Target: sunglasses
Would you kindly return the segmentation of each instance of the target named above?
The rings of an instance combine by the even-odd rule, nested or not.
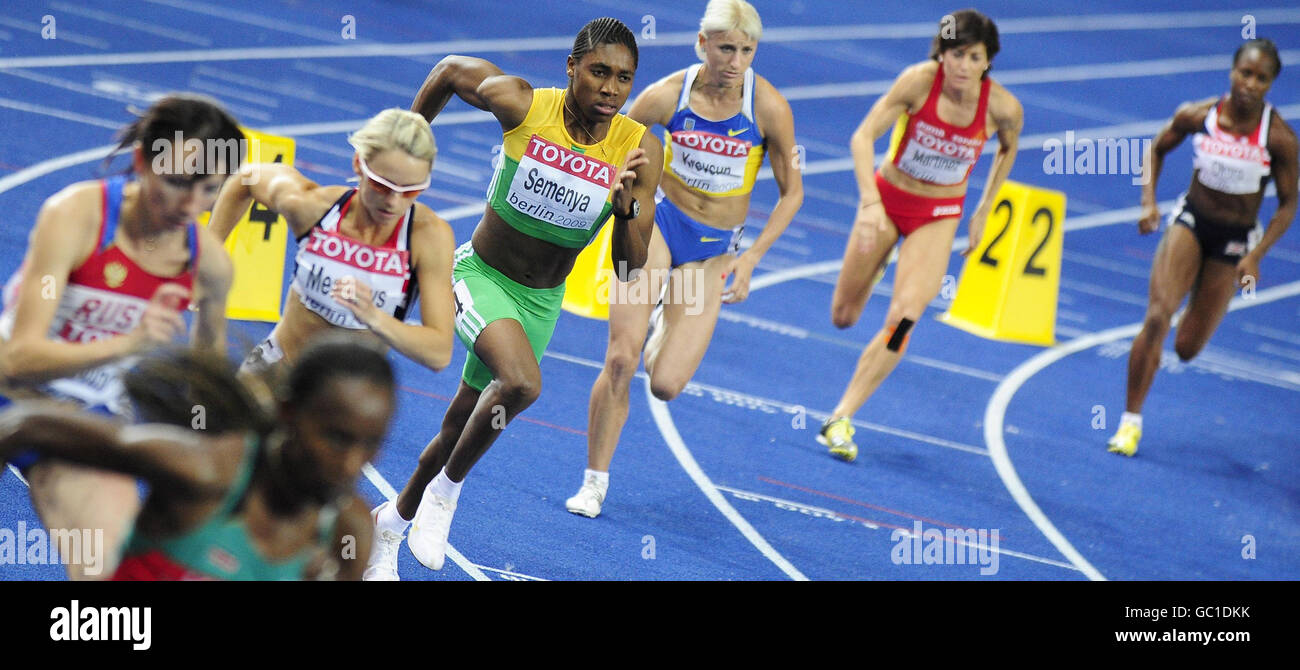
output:
[[[368,166],[364,158],[358,154],[358,160],[362,171],[368,181],[369,186],[381,195],[387,195],[391,192],[395,192],[403,198],[414,198],[429,187],[431,183],[431,175],[425,179],[422,183],[413,185],[398,185],[374,173]]]

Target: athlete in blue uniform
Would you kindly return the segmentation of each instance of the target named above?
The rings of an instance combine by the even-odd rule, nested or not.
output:
[[[645,269],[628,283],[618,282],[609,291],[609,343],[603,368],[592,389],[589,406],[588,463],[579,492],[565,502],[568,511],[593,518],[599,514],[607,492],[609,466],[628,412],[629,385],[643,350],[653,394],[664,402],[677,397],[698,367],[710,342],[722,302],[735,303],[747,298],[751,274],[761,258],[789,224],[802,202],[802,181],[796,164],[793,115],[787,102],[771,84],[750,69],[762,28],[756,9],[743,0],[712,0],[705,9],[695,49],[702,62],[657,81],[635,99],[628,116],[647,125],[665,126],[664,170]],[[749,211],[750,193],[766,152],[781,195],[760,235],[744,253],[738,255],[741,232]],[[656,329],[646,342],[652,311]],[[655,312],[662,291],[662,308]]]

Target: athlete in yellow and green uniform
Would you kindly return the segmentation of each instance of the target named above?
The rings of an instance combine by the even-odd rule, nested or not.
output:
[[[411,107],[432,121],[454,94],[470,104],[493,113],[503,129],[504,151],[488,192],[488,206],[469,243],[457,250],[453,272],[457,333],[470,351],[462,381],[442,422],[396,502],[375,508],[376,547],[366,574],[372,579],[396,579],[396,553],[407,525],[411,525],[410,547],[417,558],[432,570],[442,568],[450,525],[464,477],[506,426],[538,397],[541,384],[539,362],[560,312],[565,280],[579,252],[611,218],[611,259],[620,276],[645,264],[654,214],[653,194],[662,172],[662,146],[643,126],[618,113],[629,96],[637,65],[636,39],[624,23],[603,17],[583,26],[566,61],[569,84],[565,89],[538,89],[481,59],[449,55],[432,70]]]

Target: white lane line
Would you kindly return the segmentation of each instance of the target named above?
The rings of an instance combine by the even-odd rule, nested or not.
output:
[[[62,120],[88,124],[100,127],[115,129],[122,127],[123,123],[80,114],[55,108],[42,106],[7,98],[0,98],[0,107],[29,113],[57,118]]]
[[[396,502],[398,493],[386,479],[369,462],[363,466],[363,472],[368,480],[372,483],[387,500]],[[467,559],[448,542],[446,549],[446,555],[467,573],[477,581],[491,581],[478,566]]]
[[[1231,57],[1225,54],[1077,65],[1070,65],[1012,70],[994,71],[993,78],[999,83],[1006,86],[1123,78],[1138,78],[1231,69]],[[798,86],[780,87],[782,95],[788,100],[797,100],[876,96],[885,93],[893,83],[893,78],[868,81],[850,81]],[[1300,61],[1300,50],[1282,50],[1278,52],[1285,66]]]
[[[1300,336],[1288,331],[1285,331],[1249,322],[1243,322],[1240,326],[1245,332],[1267,338],[1295,345],[1300,345]]]
[[[49,2],[50,8],[63,13],[81,16],[102,22],[202,47],[210,47],[213,43],[209,38],[199,35],[137,20],[118,16],[105,12],[84,8],[64,2]]]
[[[1148,303],[1147,298],[1089,283],[1068,279],[1062,277],[1059,281],[1060,288],[1100,297],[1125,304],[1133,305],[1145,308]]]
[[[742,313],[732,307],[720,311],[719,320],[745,325],[755,329],[799,339],[811,339],[858,351],[866,347],[865,343],[823,334],[782,322],[757,317]],[[1002,375],[914,354],[911,354],[903,359],[912,363],[945,371],[995,382],[1002,380]]]
[[[300,71],[377,91],[401,96],[405,100],[410,99],[422,82],[410,82],[406,84],[398,84],[375,78],[373,74],[362,75],[304,61],[295,63],[294,69]]]
[[[1167,122],[1167,116],[1161,118],[1107,126],[1073,129],[1068,129],[1077,139],[1134,138],[1150,138]],[[801,172],[806,175],[833,173],[854,170],[854,160],[848,156],[807,162]],[[1019,140],[1021,160],[1032,160],[1038,156],[1029,152],[1044,145],[1049,140],[1064,142],[1066,130],[1022,136]],[[1275,105],[1282,117],[1291,118],[1300,115],[1300,104]],[[995,137],[987,142],[980,158],[990,157],[996,152],[997,142]],[[757,179],[772,179],[771,167],[763,167],[758,174]],[[882,152],[875,157],[877,166],[883,161],[884,156]],[[1140,208],[1134,206],[1132,218],[1135,223]],[[1117,210],[1107,213],[1111,216],[1119,216],[1119,212],[1128,210]],[[1265,198],[1275,194],[1270,191],[1266,191]],[[1042,157],[1048,157],[1045,151]]]
[[[807,577],[777,551],[747,522],[721,494],[695,460],[677,430],[664,402],[654,397],[650,387],[650,379],[645,377],[645,390],[653,418],[665,441],[681,466],[707,498],[741,533],[761,553],[791,579],[797,581],[808,581]]]
[[[298,82],[286,81],[272,82],[249,76],[205,66],[197,66],[194,70],[194,75],[203,76],[254,89],[261,90],[278,95],[297,99],[319,105],[331,107],[355,114],[363,114],[367,111],[365,106],[342,101],[332,96],[319,94]]]
[[[287,136],[308,135],[317,135],[335,133],[349,133],[360,128],[370,118],[360,118],[349,120],[282,125],[264,129],[265,131]],[[497,121],[491,113],[479,110],[468,111],[444,113],[435,118],[431,125],[435,126],[445,126],[492,122]]]
[[[81,82],[65,79],[47,74],[13,69],[0,72],[0,74],[17,77],[93,97],[146,106],[165,96],[169,91],[146,83],[133,81],[120,76],[110,76],[94,73],[92,82],[88,85]],[[261,121],[269,120],[268,116],[260,110],[256,110],[226,102],[226,106],[233,114]],[[38,93],[36,97],[43,97]]]
[[[720,404],[757,411],[771,415],[784,414],[797,415],[802,413],[813,420],[824,421],[830,417],[830,413],[743,392],[711,385],[692,380],[683,389],[682,394],[698,397],[708,397]],[[855,419],[851,422],[858,428],[983,456],[989,455],[986,450],[977,446],[960,443],[929,435]],[[598,370],[602,369],[603,364],[597,361],[559,352],[547,351],[544,356]],[[639,370],[634,376],[649,383],[649,378],[644,371]]]
[[[717,489],[730,493],[736,498],[753,502],[771,502],[780,509],[799,512],[808,516],[816,518],[825,518],[834,521],[860,525],[872,530],[879,530],[881,525],[867,519],[846,515],[827,508],[819,507],[803,503],[722,485],[715,485]]]
[[[24,486],[29,486],[27,481],[16,466],[6,463],[8,469],[22,482]]]
[[[1265,342],[1257,345],[1256,350],[1262,353],[1280,356],[1296,361],[1300,361],[1300,351],[1282,347],[1278,347]]]
[[[239,11],[227,6],[215,6],[203,3],[180,0],[145,0],[148,2],[203,15],[210,16],[233,22],[269,29],[327,42],[340,40],[341,34],[339,30],[321,30],[305,28],[300,24],[275,20],[253,13]]]
[[[1016,367],[995,390],[987,405],[984,418],[985,440],[999,477],[1018,505],[1047,538],[1070,562],[1081,570],[1092,580],[1105,580],[1104,576],[1086,560],[1056,528],[1037,505],[1020,479],[1010,458],[1004,438],[1004,424],[1007,407],[1015,394],[1030,378],[1050,365],[1069,355],[1102,344],[1134,336],[1141,330],[1141,322],[1086,335],[1043,351]],[[1300,294],[1300,282],[1293,282],[1257,292],[1253,299],[1235,298],[1230,302],[1229,311],[1261,305]]]
[[[27,167],[12,174],[0,178],[0,194],[43,176],[72,166],[105,158],[117,145],[105,145],[49,159]],[[0,99],[0,105],[10,101]],[[114,128],[119,128],[122,124],[114,124]]]
[[[1143,279],[1149,279],[1149,271],[1141,269],[1136,266],[1111,260],[1106,258],[1076,251],[1063,251],[1063,260],[1102,269],[1132,277]]]
[[[1241,380],[1264,384],[1293,391],[1300,391],[1300,374],[1276,361],[1264,362],[1246,359],[1240,354],[1235,355],[1218,347],[1207,347],[1198,357],[1186,364],[1207,372]]]
[[[1300,264],[1300,253],[1285,248],[1281,248],[1276,245],[1269,250],[1268,255],[1275,258],[1289,262]],[[1270,183],[1269,186],[1270,190],[1275,192],[1274,184]]]
[[[390,44],[362,43],[343,45],[276,47],[250,47],[219,49],[137,52],[0,59],[0,67],[62,67],[86,65],[110,65],[182,62],[364,57],[407,57],[462,53],[545,51],[566,51],[572,48],[572,36],[557,36],[490,39],[468,39]],[[927,23],[923,32],[919,32],[922,24],[835,26],[809,26],[767,29],[762,37],[765,43],[821,41],[832,39],[874,39],[884,37],[901,37],[917,30],[917,36],[928,37],[934,35],[935,25]],[[693,44],[698,36],[694,31],[660,32],[654,40],[642,40],[641,48],[678,47]],[[1158,74],[1171,74],[1188,67],[1206,67],[1201,63],[1184,59],[1161,59],[1153,62]],[[1113,26],[1147,30],[1146,24],[1128,22],[1147,15],[1113,15]],[[1076,21],[1077,17],[1049,17],[1053,29],[1058,30],[1073,25],[1085,25]],[[222,9],[219,17],[251,23],[256,19],[252,16]],[[1069,76],[1086,80],[1086,66],[1066,66]],[[311,37],[325,41],[338,41],[338,36],[312,33]],[[1283,64],[1287,64],[1297,56],[1295,51],[1282,51]],[[1277,22],[1296,20],[1300,13],[1290,11]],[[1219,56],[1219,67],[1228,67],[1227,56]],[[843,84],[853,89],[863,85],[860,81]],[[1104,64],[1096,67],[1121,66],[1126,64]],[[1141,71],[1122,76],[1142,76]],[[1226,22],[1240,27],[1239,15],[1237,21]],[[1108,76],[1109,70],[1101,69],[1102,76]],[[41,26],[25,24],[19,27]]]
[[[104,40],[83,35],[77,32],[70,32],[62,28],[57,28],[57,36],[59,40],[103,50],[110,48],[110,44]],[[41,24],[12,19],[6,16],[0,15],[0,25],[4,25],[21,30],[41,34],[45,26]],[[88,57],[94,58],[95,54]]]
[[[273,97],[251,93],[239,88],[214,83],[202,80],[197,77],[191,77],[188,83],[189,87],[217,97],[221,99],[230,99],[239,100],[260,106],[274,109],[280,107],[279,100]]]
[[[844,515],[836,511],[770,496],[751,491],[743,490],[717,484],[718,489],[731,493],[735,498],[753,502],[770,502],[779,509],[798,512],[814,518],[823,518],[839,522],[861,525],[872,530],[882,530],[881,525],[863,518]],[[958,537],[952,537],[951,541],[956,544],[1062,568],[1077,571],[1076,567],[1068,563],[1039,556],[978,543],[969,543]],[[885,524],[893,531],[902,531],[907,537],[914,538],[918,536],[911,529],[891,524]]]
[[[45,175],[80,164],[104,159],[117,145],[105,145],[44,160],[14,173],[0,178],[0,194]],[[289,136],[326,134],[333,132],[347,132],[358,129],[366,119],[351,121],[274,126],[262,129],[266,133]],[[445,114],[436,119],[433,125],[451,125],[482,122],[485,115],[487,120],[495,120],[490,113],[476,111],[470,112]],[[44,113],[61,118],[81,115],[35,107],[27,103],[0,98],[0,107],[8,107],[38,113]],[[482,212],[485,205],[479,204],[452,209],[439,213],[445,218],[467,216],[475,211]],[[82,119],[69,119],[117,129],[124,124],[86,117]]]
[[[485,571],[500,575],[504,577],[506,581],[535,581],[542,582],[551,580],[539,577],[524,574],[509,570],[490,567],[476,564],[475,567]]]

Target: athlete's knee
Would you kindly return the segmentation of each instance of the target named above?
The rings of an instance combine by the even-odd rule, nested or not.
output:
[[[858,319],[860,314],[860,310],[856,310],[849,306],[845,305],[833,305],[831,312],[831,320],[833,325],[839,329],[845,329],[854,325]]]
[[[1198,338],[1180,332],[1175,339],[1175,351],[1181,361],[1186,362],[1192,360],[1203,348],[1205,343]]]
[[[497,392],[501,402],[516,413],[531,405],[540,396],[541,388],[541,382],[540,375],[520,374],[522,375],[499,378],[494,382],[497,386]]]
[[[856,324],[860,317],[865,306],[865,299],[858,301],[847,299],[842,299],[837,296],[832,299],[831,312],[831,322],[837,329],[846,329]]]
[[[651,389],[652,395],[658,399],[665,402],[673,400],[682,392],[689,381],[688,377],[667,374],[651,376]]]
[[[1149,305],[1144,318],[1143,330],[1162,339],[1171,326],[1171,321],[1174,310],[1160,303],[1153,302]]]
[[[606,358],[604,371],[612,384],[627,385],[635,374],[640,358],[640,351],[633,353],[620,349],[616,350],[611,349]]]

